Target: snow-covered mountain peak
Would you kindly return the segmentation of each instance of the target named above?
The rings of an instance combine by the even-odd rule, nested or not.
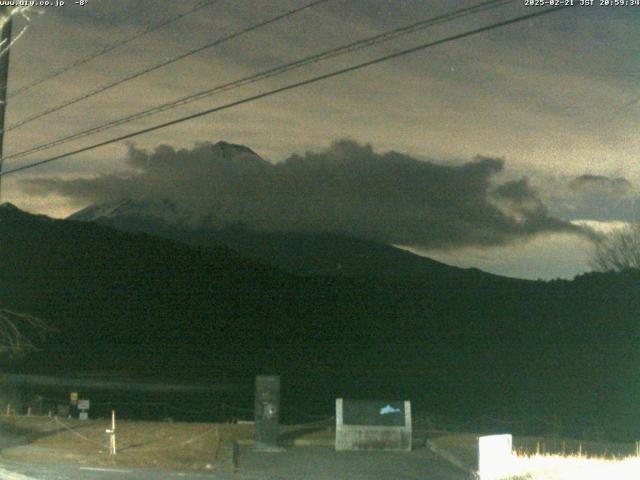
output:
[[[131,221],[161,223],[165,225],[192,228],[209,227],[213,225],[217,225],[215,212],[197,204],[154,197],[138,199],[134,194],[132,198],[126,198],[94,204],[70,215],[67,219],[79,221],[113,223],[112,221],[125,219]],[[198,148],[198,157],[189,160],[194,162],[192,175],[199,175],[204,178],[211,177],[212,181],[217,178],[224,178],[228,170],[239,173],[250,175],[260,175],[264,173],[269,163],[248,147],[223,141],[215,143],[203,143]]]
[[[161,220],[168,224],[191,225],[194,221],[194,213],[188,209],[176,205],[173,201],[166,199],[154,201],[145,200],[122,199],[114,201],[92,205],[73,214],[67,218],[71,220],[86,221],[108,220],[112,218],[133,217],[149,217]]]

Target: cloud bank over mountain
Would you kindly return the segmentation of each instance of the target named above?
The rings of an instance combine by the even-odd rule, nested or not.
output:
[[[259,230],[305,232],[329,231],[394,244],[444,249],[471,246],[499,246],[550,233],[569,233],[589,236],[589,231],[551,215],[536,191],[526,178],[498,183],[495,178],[504,168],[504,160],[480,156],[460,165],[422,161],[397,152],[378,153],[370,146],[342,139],[323,151],[294,155],[279,163],[266,162],[249,148],[225,143],[201,143],[190,149],[177,149],[164,145],[149,152],[130,146],[126,162],[131,170],[89,178],[67,179],[46,177],[26,180],[21,185],[31,195],[62,195],[79,206],[108,202],[124,198],[139,200],[169,200],[190,213],[198,226],[217,227],[240,225]]]
[[[551,179],[540,186],[539,193],[554,215],[570,220],[606,222],[633,222],[638,221],[640,212],[640,192],[627,178],[619,176],[610,176],[590,173],[586,173],[578,176]]]

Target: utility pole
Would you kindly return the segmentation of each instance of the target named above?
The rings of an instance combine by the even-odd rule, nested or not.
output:
[[[10,11],[8,6],[0,6],[0,16],[7,19],[4,24],[0,32],[0,51],[4,51],[0,57],[0,173],[2,173],[3,159],[3,151],[4,135],[7,94],[9,67],[9,60],[12,31],[12,19],[10,15]],[[2,177],[0,174],[0,204],[2,202]]]

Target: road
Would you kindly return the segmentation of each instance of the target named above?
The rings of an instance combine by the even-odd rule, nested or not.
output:
[[[26,437],[3,431],[0,435],[0,480],[24,480],[19,477],[2,476],[2,468],[37,480],[180,480],[350,480],[467,480],[468,476],[462,471],[424,447],[416,448],[410,452],[391,452],[373,451],[339,452],[328,446],[289,447],[277,453],[254,450],[251,446],[240,446],[238,466],[235,472],[220,469],[209,472],[178,472],[120,467],[106,468],[59,462],[25,462],[2,457],[2,449],[21,445],[25,448],[31,448]]]
[[[464,480],[469,478],[462,472],[424,448],[409,452],[337,452],[327,447],[291,447],[280,453],[269,453],[256,451],[248,447],[243,447],[240,453],[239,468],[234,472],[215,471],[200,473],[183,472],[179,473],[144,469],[120,468],[96,468],[60,463],[26,463],[2,459],[1,464],[7,469],[34,479],[51,480],[113,480],[117,479],[130,480],[291,480]]]
[[[26,478],[17,477],[16,480],[36,479],[41,480],[109,480],[121,479],[126,480],[210,480],[225,480],[238,479],[230,474],[190,473],[177,473],[143,469],[90,467],[59,463],[29,463],[6,460],[0,460],[0,465],[5,469],[25,476]],[[16,477],[8,475],[5,477],[0,475],[0,479],[12,480]]]

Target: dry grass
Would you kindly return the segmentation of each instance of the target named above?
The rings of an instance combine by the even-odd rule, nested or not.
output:
[[[189,423],[122,421],[117,422],[117,444],[118,452],[116,456],[109,455],[109,438],[106,431],[110,426],[109,420],[92,420],[88,421],[51,419],[44,417],[1,417],[1,428],[25,435],[28,445],[3,450],[4,456],[26,460],[45,461],[66,461],[89,465],[109,465],[180,470],[209,470],[226,460],[227,451],[224,446],[234,441],[247,441],[254,437],[253,425]]]
[[[594,480],[598,479],[607,480],[623,480],[640,478],[640,458],[636,456],[636,446],[632,444],[627,444],[604,442],[585,442],[572,439],[542,438],[522,438],[514,440],[515,453],[513,457],[512,478],[517,479],[544,480]]]
[[[510,476],[506,477],[511,480],[635,480],[640,478],[640,457],[613,458],[589,457],[574,455],[527,455],[519,454],[513,456],[510,468]]]
[[[61,461],[85,465],[153,468],[180,471],[209,470],[221,468],[226,469],[233,466],[233,443],[252,446],[254,437],[254,424],[229,424],[133,421],[121,420],[117,422],[117,456],[109,455],[109,437],[106,431],[110,426],[110,419],[84,421],[69,419],[59,419],[37,416],[0,416],[0,430],[24,439],[24,445],[2,450],[2,456],[29,461]],[[285,445],[318,446],[333,446],[335,431],[321,422],[314,425],[281,426],[281,442]]]
[[[565,456],[570,455],[597,457],[625,457],[635,455],[636,451],[636,445],[632,443],[619,443],[600,441],[589,441],[556,437],[514,437],[513,442],[513,446],[516,451],[525,454],[553,454]]]
[[[635,456],[635,445],[599,442],[586,442],[570,439],[535,437],[515,437],[513,441],[516,451],[506,471],[511,472],[504,479],[515,480],[634,480],[640,479],[640,457]],[[472,434],[448,434],[441,432],[432,436],[429,442],[446,455],[450,455],[457,464],[471,471],[478,467],[477,436]]]

